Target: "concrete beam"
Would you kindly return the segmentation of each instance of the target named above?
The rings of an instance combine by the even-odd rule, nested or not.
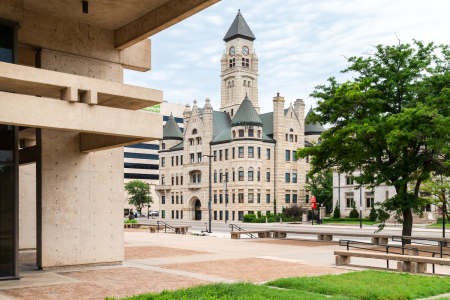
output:
[[[199,12],[220,1],[221,0],[170,0],[139,18],[120,28],[115,31],[115,47],[118,49],[125,49],[139,42],[144,40],[157,33],[172,26],[189,17]]]
[[[0,91],[6,91],[24,94],[43,96],[69,101],[78,102],[79,100],[98,105],[132,110],[136,110],[155,105],[163,101],[163,91],[145,88],[92,78],[24,66],[0,62]],[[87,91],[95,91],[96,93],[87,94],[83,94]]]
[[[104,135],[88,133],[80,133],[80,152],[86,153],[100,151],[118,147],[121,147],[135,144],[140,143],[151,141],[150,139],[145,139],[147,140],[133,138]]]
[[[0,92],[0,120],[5,124],[29,127],[43,128],[115,136],[134,138],[142,140],[153,140],[162,139],[162,115],[139,111],[124,110],[96,105],[90,105],[82,103],[74,103],[46,98],[2,92]]]
[[[37,155],[37,147],[35,146],[31,146],[33,147],[24,148],[19,150],[19,165],[26,165],[36,163]]]

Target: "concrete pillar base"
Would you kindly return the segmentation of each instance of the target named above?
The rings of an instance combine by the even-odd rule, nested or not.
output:
[[[347,265],[351,263],[351,257],[349,256],[343,256],[337,255],[336,258],[336,265],[340,266],[341,265]]]

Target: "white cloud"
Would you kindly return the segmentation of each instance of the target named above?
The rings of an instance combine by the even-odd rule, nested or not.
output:
[[[379,0],[375,1],[359,0],[287,0],[283,1],[275,0],[243,1],[235,0],[222,0],[222,1],[152,37],[152,70],[146,73],[125,70],[125,83],[164,90],[164,100],[176,103],[192,103],[193,99],[198,99],[198,105],[202,107],[205,98],[210,97],[214,108],[218,109],[220,105],[220,59],[224,49],[223,38],[235,17],[240,4],[241,12],[257,38],[255,45],[259,58],[259,98],[263,113],[272,109],[272,99],[279,91],[289,103],[298,98],[305,99],[307,106],[314,105],[314,99],[308,98],[315,86],[325,84],[328,77],[335,76],[341,81],[351,79],[351,75],[339,73],[348,65],[343,56],[359,56],[371,49],[372,45],[398,43],[395,33],[404,42],[412,42],[413,38],[427,42],[434,42],[438,44],[450,44],[450,37],[447,32],[450,25],[450,19],[447,15],[450,7],[450,1],[442,0]]]

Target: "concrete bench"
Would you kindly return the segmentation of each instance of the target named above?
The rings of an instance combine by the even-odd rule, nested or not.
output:
[[[355,257],[376,259],[389,260],[393,260],[397,261],[397,271],[401,272],[422,273],[427,272],[427,264],[450,265],[450,259],[440,258],[427,257],[412,255],[391,254],[383,253],[378,253],[359,251],[335,251],[333,255],[336,255],[336,265],[348,265],[351,261],[351,257]]]
[[[388,244],[389,238],[392,237],[388,235],[370,234],[352,233],[330,232],[304,231],[274,231],[274,237],[285,238],[287,234],[298,234],[313,235],[317,235],[318,240],[323,241],[332,241],[334,236],[358,237],[370,237],[373,244],[377,244],[384,245]]]
[[[298,234],[317,235],[317,239],[320,241],[332,241],[334,235],[340,236],[359,237],[370,237],[373,244],[383,245],[387,245],[389,241],[390,235],[373,234],[355,233],[332,232],[303,231],[287,231],[283,230],[281,231],[277,231],[276,237],[285,238],[287,233],[292,234]]]
[[[139,229],[143,227],[141,226],[145,226],[144,224],[134,223],[124,223],[124,228],[139,228]]]
[[[171,225],[166,227],[163,225],[146,225],[150,227],[150,233],[156,233],[159,231],[164,231],[166,228],[168,231],[172,231],[174,229],[176,234],[185,234],[190,230],[188,229],[192,227],[190,226],[181,226]]]
[[[240,239],[241,234],[257,234],[259,238],[271,238],[272,236],[272,231],[269,231],[265,230],[263,231],[231,231],[231,239]]]

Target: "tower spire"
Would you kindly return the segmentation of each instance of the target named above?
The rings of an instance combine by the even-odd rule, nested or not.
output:
[[[236,38],[241,38],[246,39],[253,42],[256,38],[245,20],[241,13],[239,8],[238,14],[235,19],[224,38],[224,41],[227,42]]]

